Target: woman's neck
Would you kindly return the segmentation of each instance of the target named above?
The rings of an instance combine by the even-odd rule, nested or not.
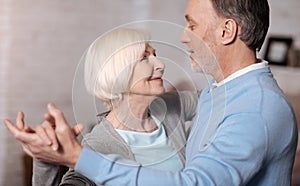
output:
[[[110,121],[114,128],[124,130],[142,132],[151,132],[157,129],[157,126],[153,120],[150,116],[149,109],[149,105],[154,98],[153,96],[149,96],[132,94],[127,94],[123,96],[123,99],[113,106],[111,111],[106,118]]]

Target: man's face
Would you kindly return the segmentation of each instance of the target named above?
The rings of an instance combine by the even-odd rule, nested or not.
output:
[[[186,9],[185,16],[186,22],[186,26],[184,31],[182,35],[181,42],[187,45],[190,53],[190,57],[192,61],[192,66],[193,70],[198,71],[203,71],[211,75],[211,72],[215,68],[216,64],[215,58],[213,52],[217,44],[216,39],[216,32],[218,24],[218,17],[214,9],[210,0],[189,0]]]

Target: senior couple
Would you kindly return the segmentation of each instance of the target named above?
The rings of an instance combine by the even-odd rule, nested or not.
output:
[[[149,32],[132,29],[116,29],[95,40],[90,46],[85,57],[85,84],[88,91],[107,105],[109,111],[98,116],[99,122],[84,138],[80,145],[75,136],[80,133],[81,125],[70,128],[61,111],[52,103],[48,104],[48,112],[45,116],[45,121],[34,130],[24,123],[24,114],[19,112],[15,124],[8,120],[4,121],[10,132],[22,143],[24,151],[35,159],[33,185],[204,185],[290,185],[293,166],[298,137],[296,121],[292,108],[273,77],[267,62],[257,58],[256,53],[262,46],[269,27],[269,6],[267,0],[254,1],[246,0],[189,0],[185,12],[186,25],[181,40],[189,49],[193,69],[211,75],[213,78],[198,96],[197,92],[165,92],[162,78],[165,66],[156,56],[155,50],[151,45]],[[62,180],[58,180],[58,164],[71,167]],[[213,55],[208,58],[204,56],[203,46],[207,47]],[[192,119],[191,127],[187,131],[185,122]]]

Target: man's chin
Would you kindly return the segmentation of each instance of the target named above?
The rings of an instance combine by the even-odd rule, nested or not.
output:
[[[192,71],[197,73],[201,73],[204,71],[202,69],[198,64],[192,63],[191,66]]]

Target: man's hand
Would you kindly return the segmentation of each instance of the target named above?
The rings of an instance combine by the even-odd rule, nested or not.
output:
[[[82,129],[82,125],[78,125],[73,128],[75,129],[71,129],[64,117],[62,111],[57,108],[54,104],[50,103],[48,106],[48,111],[49,113],[45,115],[45,121],[34,130],[29,127],[24,125],[24,115],[21,111],[18,115],[15,126],[11,121],[6,119],[4,122],[9,130],[15,137],[15,138],[21,142],[24,150],[27,154],[40,161],[43,161],[51,163],[60,164],[73,168],[76,164],[78,158],[81,152],[82,148],[76,139],[75,135],[79,133]]]

